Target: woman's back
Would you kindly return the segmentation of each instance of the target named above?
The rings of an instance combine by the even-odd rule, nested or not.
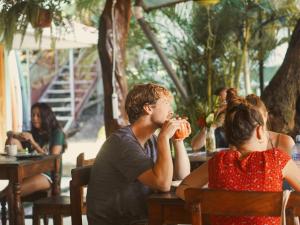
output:
[[[209,177],[209,188],[242,191],[282,191],[282,182],[283,178],[282,174],[282,170],[290,159],[289,155],[284,152],[277,149],[272,149],[264,151],[255,151],[250,153],[243,157],[239,151],[231,150],[223,151],[219,153],[209,161],[208,169]],[[212,217],[212,224],[220,224],[224,225],[229,224],[247,224],[251,225],[258,224],[280,224],[280,218],[276,217]]]

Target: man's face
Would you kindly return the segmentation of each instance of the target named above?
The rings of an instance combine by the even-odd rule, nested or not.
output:
[[[226,100],[227,93],[227,89],[222,90],[219,94],[219,99],[221,103],[225,102]]]
[[[40,109],[37,107],[33,108],[33,109],[31,113],[31,120],[33,127],[35,127],[37,129],[41,129],[42,122],[40,113]]]
[[[165,121],[171,119],[173,115],[172,102],[173,101],[169,98],[165,97],[161,97],[156,103],[157,104],[153,105],[153,111],[151,115],[151,119],[153,123],[154,123],[158,126],[161,127]]]

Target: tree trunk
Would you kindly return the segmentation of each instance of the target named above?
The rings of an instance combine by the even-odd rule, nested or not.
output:
[[[246,18],[244,26],[245,26],[244,31],[244,42],[242,58],[243,66],[244,79],[245,91],[247,95],[251,93],[250,71],[249,60],[249,52],[248,48],[250,35],[250,27],[249,23],[248,18]]]
[[[113,47],[112,12],[111,12],[113,0],[107,0],[104,10],[100,18],[99,25],[99,32],[98,49],[102,68],[105,106],[104,111],[104,118],[106,135],[107,137],[114,131],[120,127],[129,123],[125,112],[125,100],[127,93],[127,81],[125,75],[125,50],[129,27],[129,23],[131,15],[131,1],[127,0],[117,1],[115,8],[115,15],[116,47],[115,45],[116,53],[116,70],[115,72],[116,84],[112,83]],[[113,116],[112,101],[113,85],[116,85],[116,89],[119,102],[119,109],[120,115],[119,119],[114,119]]]
[[[300,132],[300,102],[299,98],[300,94],[300,68],[299,64],[300,60],[300,21],[299,19],[292,35],[286,55],[284,60],[281,66],[274,77],[269,84],[265,89],[262,95],[262,98],[266,105],[269,111],[271,129],[278,132],[287,133],[293,136]]]

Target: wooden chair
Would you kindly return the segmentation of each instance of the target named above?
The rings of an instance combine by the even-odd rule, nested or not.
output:
[[[51,188],[48,188],[50,189],[38,191],[27,196],[21,197],[21,201],[24,202],[31,202],[31,203],[39,199],[40,199],[52,196],[51,195]],[[3,225],[6,225],[7,219],[7,213],[6,206],[7,200],[5,195],[0,197],[1,205],[1,221]],[[44,218],[44,224],[47,225],[48,223],[48,222],[47,218]],[[25,214],[25,218],[29,218],[28,217],[32,218],[32,215],[26,215]]]
[[[261,192],[214,190],[206,189],[190,188],[185,191],[185,198],[188,206],[191,212],[192,221],[192,225],[200,225],[204,224],[202,220],[202,215],[242,216],[281,216],[282,202],[283,192]],[[286,219],[287,225],[294,225],[294,216],[300,216],[300,193],[294,191],[290,196],[288,203],[286,207],[287,217]]]
[[[70,189],[71,209],[71,215],[72,225],[82,225],[82,214],[86,214],[86,205],[83,198],[83,187],[87,185],[89,182],[90,174],[92,166],[84,166],[86,167],[81,167],[73,169],[72,168],[71,175],[72,173],[72,178],[70,182]]]
[[[39,225],[40,223],[40,218],[44,216],[49,216],[53,217],[53,221],[54,225],[60,225],[62,224],[63,216],[71,216],[71,208],[70,197],[68,196],[53,196],[41,199],[40,199],[34,202],[33,209],[33,225]],[[84,158],[84,153],[81,153],[77,158],[77,162],[76,167],[80,168],[80,167],[84,166],[91,165],[94,163],[94,159],[90,159],[86,160]]]

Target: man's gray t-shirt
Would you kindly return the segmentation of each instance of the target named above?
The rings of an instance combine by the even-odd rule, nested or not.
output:
[[[146,144],[144,148],[140,145],[129,126],[118,130],[106,140],[96,158],[91,174],[87,192],[87,213],[89,225],[124,225],[131,224],[137,221],[145,220],[147,217],[147,197],[151,192],[150,188],[138,181],[137,177],[146,171],[152,168],[157,158],[156,147],[157,145],[155,136],[152,136]]]

